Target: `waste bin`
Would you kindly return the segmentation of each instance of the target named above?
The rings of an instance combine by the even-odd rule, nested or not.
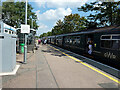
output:
[[[26,44],[22,43],[20,45],[20,53],[24,53],[24,45]]]

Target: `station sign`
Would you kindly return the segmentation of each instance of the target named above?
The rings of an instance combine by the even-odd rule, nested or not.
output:
[[[30,33],[30,25],[26,25],[22,24],[21,27],[21,33]]]

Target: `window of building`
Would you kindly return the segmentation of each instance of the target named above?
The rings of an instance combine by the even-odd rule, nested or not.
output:
[[[8,33],[8,30],[6,28],[5,33]]]
[[[11,34],[11,31],[9,31],[9,34]]]

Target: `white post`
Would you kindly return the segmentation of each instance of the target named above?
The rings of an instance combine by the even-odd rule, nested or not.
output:
[[[25,40],[24,53],[24,63],[27,63],[27,35],[25,33]],[[27,26],[27,0],[26,0],[26,4],[25,11],[25,23]]]
[[[0,22],[1,26],[0,29],[0,33],[3,33],[3,28],[2,15],[2,8],[0,11]],[[2,54],[0,54],[0,73],[2,73]],[[0,90],[2,89],[2,77],[0,77]],[[2,41],[0,41],[0,49],[2,49],[0,52],[2,52],[3,51],[2,46]],[[0,7],[2,7],[2,2],[0,0]]]
[[[27,26],[27,0],[26,0],[26,4],[25,11],[25,23]]]

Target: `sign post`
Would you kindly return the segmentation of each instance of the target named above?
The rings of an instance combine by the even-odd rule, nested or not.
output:
[[[24,52],[24,63],[27,63],[27,35],[25,34],[30,33],[30,25],[23,25],[22,23],[21,28],[21,33],[24,33],[25,35],[25,39]]]
[[[30,27],[31,26],[27,25],[27,0],[26,0],[25,11],[25,25],[21,25],[21,32],[25,34],[25,42],[24,51],[24,63],[27,63],[27,34],[25,33],[29,33],[30,31]]]

